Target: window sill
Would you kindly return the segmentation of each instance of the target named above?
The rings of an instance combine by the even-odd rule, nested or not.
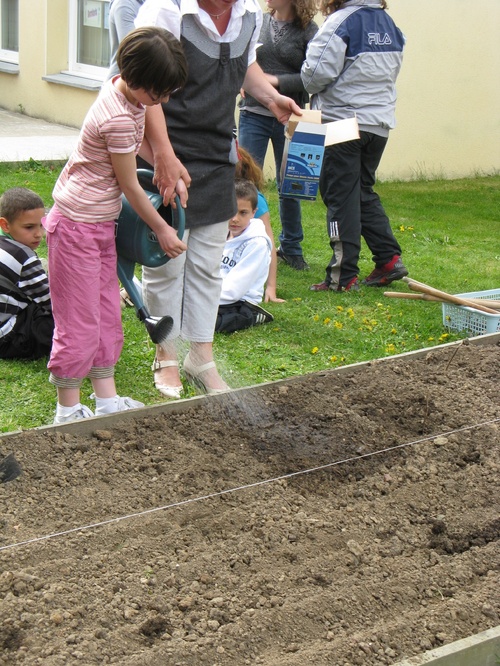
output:
[[[6,61],[0,61],[0,72],[9,74],[18,75],[20,70],[19,69],[19,65],[15,63],[11,63]]]
[[[103,81],[88,78],[70,74],[60,73],[41,77],[43,80],[52,83],[98,92],[101,88],[103,84]]]

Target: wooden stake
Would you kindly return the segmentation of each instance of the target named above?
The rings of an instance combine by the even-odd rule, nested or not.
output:
[[[391,292],[384,292],[384,296],[392,298],[396,298],[416,300],[422,300],[436,302],[447,302],[441,298],[424,293]],[[491,308],[494,310],[500,310],[500,300],[487,299],[469,298],[468,301],[475,304],[474,307],[478,304]]]
[[[459,297],[442,291],[406,277],[402,279],[408,284],[409,288],[415,291],[434,296],[448,302],[463,306],[471,307],[477,310],[491,314],[497,314],[497,311],[484,305],[478,303],[465,298]]]

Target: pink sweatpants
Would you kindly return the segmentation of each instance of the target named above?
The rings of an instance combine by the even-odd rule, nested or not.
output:
[[[123,334],[120,304],[114,220],[98,224],[86,223],[75,223],[61,214],[55,205],[44,220],[48,247],[49,282],[55,327],[53,342],[48,368],[54,376],[62,378],[83,378],[87,376],[91,368],[106,368],[115,365],[119,358],[123,344]]]

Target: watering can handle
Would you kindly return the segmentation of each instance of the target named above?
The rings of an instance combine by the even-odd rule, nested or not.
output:
[[[182,240],[184,234],[185,228],[185,213],[179,198],[176,194],[175,201],[176,205],[177,221],[177,234],[178,238]],[[154,172],[148,169],[138,169],[137,174],[138,178],[142,177],[151,179],[151,184],[154,176]],[[172,215],[174,210],[172,207]]]

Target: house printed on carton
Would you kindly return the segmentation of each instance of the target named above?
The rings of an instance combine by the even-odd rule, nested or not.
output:
[[[334,144],[359,138],[359,129],[356,117],[327,123],[321,125],[321,112],[317,110],[304,110],[302,116],[292,115],[287,126],[285,147],[281,169],[281,195],[302,199],[315,200],[318,192],[320,174],[324,156],[325,147]]]

